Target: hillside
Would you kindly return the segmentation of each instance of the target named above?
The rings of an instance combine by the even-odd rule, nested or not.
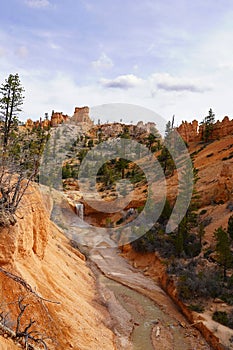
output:
[[[189,144],[189,153],[194,155],[194,166],[197,167],[199,180],[197,181],[196,188],[200,198],[199,199],[200,206],[199,213],[204,210],[206,210],[205,214],[201,215],[201,220],[211,221],[206,227],[206,234],[205,239],[210,242],[212,241],[214,230],[221,225],[226,228],[229,217],[232,215],[233,191],[233,179],[232,175],[233,155],[233,135],[229,135],[215,140],[208,144],[204,144],[201,142],[193,142]]]
[[[75,109],[74,125],[54,114],[58,121],[46,130],[46,125],[34,124],[27,134],[28,140],[44,128],[48,134],[40,181],[47,186],[32,183],[22,200],[16,214],[17,224],[1,230],[2,238],[0,246],[0,276],[2,295],[2,325],[14,330],[18,319],[21,332],[28,327],[35,332],[39,340],[39,349],[46,343],[49,349],[116,349],[130,349],[131,333],[134,337],[136,321],[119,302],[120,296],[111,293],[101,279],[102,261],[110,257],[108,250],[92,252],[90,248],[92,243],[97,247],[122,244],[124,237],[116,231],[107,238],[94,227],[119,228],[133,221],[143,210],[149,191],[145,174],[140,167],[145,167],[147,174],[151,171],[147,161],[148,148],[152,157],[157,157],[166,176],[167,201],[158,222],[142,237],[133,241],[130,246],[123,247],[126,257],[133,260],[135,267],[141,266],[145,274],[153,278],[157,289],[160,284],[194,324],[196,320],[205,328],[199,330],[215,349],[222,349],[220,343],[231,346],[232,331],[211,320],[214,312],[219,312],[231,322],[232,302],[232,266],[227,266],[226,280],[222,280],[222,266],[217,257],[215,230],[221,226],[226,229],[233,210],[233,180],[231,172],[233,157],[233,135],[227,135],[225,130],[207,142],[203,142],[197,130],[189,135],[190,124],[183,124],[183,135],[195,169],[197,169],[195,223],[186,216],[182,226],[167,234],[165,229],[178,193],[178,176],[172,160],[155,128],[155,123],[141,124],[136,126],[117,123],[89,126],[88,109]],[[87,152],[94,152],[84,173],[85,182],[89,183],[90,168],[104,156],[107,160],[98,171],[95,186],[100,197],[93,193],[93,184],[86,193],[81,191],[78,175]],[[122,179],[131,183],[134,193],[127,205],[115,213],[101,211],[100,200],[110,207],[117,197],[119,208],[127,186]],[[130,288],[129,281],[124,282],[118,271],[125,263],[119,259],[119,267],[107,272],[107,277]],[[131,157],[141,157],[138,162],[126,160],[128,152],[112,157],[111,147],[127,149]],[[0,345],[15,349],[3,326],[2,333],[6,338],[0,337]],[[77,205],[81,206],[85,222],[94,226],[93,235],[83,223],[77,222],[81,217],[77,211]],[[152,189],[162,194],[160,179],[155,176]],[[88,247],[82,249],[89,258],[87,264],[85,256],[77,249],[81,242]],[[172,305],[169,311],[172,317],[182,318]],[[59,179],[58,191],[48,189]],[[146,296],[148,291],[141,292],[136,280],[133,288]],[[203,314],[195,319],[189,308]],[[125,275],[132,273],[131,268],[127,266]],[[173,336],[163,323],[164,331]],[[204,233],[199,237],[200,227],[204,228]],[[137,226],[135,232],[140,234],[141,227]],[[136,303],[134,295],[130,303]],[[94,273],[87,266],[92,266]],[[203,342],[203,348],[208,346]]]
[[[115,349],[113,334],[105,325],[108,318],[107,311],[98,302],[98,297],[96,293],[95,280],[92,273],[86,265],[84,256],[72,247],[69,242],[61,232],[49,219],[49,211],[51,207],[51,199],[45,194],[43,199],[37,185],[32,185],[25,196],[17,213],[18,223],[13,227],[1,230],[0,255],[0,267],[21,278],[27,285],[31,286],[33,293],[28,290],[22,283],[17,283],[0,271],[1,305],[1,310],[4,314],[9,312],[7,324],[14,328],[18,312],[17,299],[21,296],[25,297],[24,303],[29,304],[21,321],[21,327],[27,325],[31,318],[37,322],[31,328],[39,331],[40,335],[50,339],[46,340],[49,349]],[[0,338],[0,349],[16,349],[11,340]],[[50,299],[50,303],[43,299]],[[37,295],[45,298],[40,299]]]
[[[218,277],[211,277],[211,272],[217,276],[221,270],[221,265],[217,263],[215,230],[221,226],[227,230],[229,218],[232,216],[233,206],[233,180],[232,176],[233,154],[233,135],[226,135],[206,143],[202,141],[193,141],[188,143],[188,149],[190,154],[193,158],[194,166],[198,171],[198,179],[195,185],[198,197],[198,223],[203,225],[205,232],[202,243],[202,249],[200,255],[193,258],[184,257],[176,260],[173,255],[166,255],[166,259],[162,259],[162,265],[155,247],[155,254],[151,253],[140,253],[136,252],[130,247],[124,247],[125,256],[132,260],[135,265],[146,271],[145,274],[150,276],[155,280],[160,282],[164,288],[179,305],[179,292],[183,295],[187,294],[186,305],[191,305],[196,311],[200,312],[200,318],[204,323],[220,340],[228,349],[232,349],[232,330],[211,320],[215,311],[223,314],[232,312],[232,293],[229,280],[231,280],[233,271],[232,266],[228,269],[227,280],[223,285],[229,289],[229,298],[220,291],[220,298],[216,298],[217,292],[213,292],[218,290],[219,286]],[[174,175],[167,177],[168,200],[173,203],[177,195],[177,175],[175,171]],[[196,290],[204,288],[202,282],[202,273],[204,279],[208,279],[209,287],[212,283],[212,296],[204,297],[205,291],[203,290],[203,295]],[[178,285],[182,281],[182,290],[176,289],[171,281],[171,276]],[[197,268],[196,276],[192,271],[192,263]],[[161,248],[163,254],[167,248]],[[169,271],[170,277],[164,277]],[[189,312],[184,307],[185,313]],[[164,264],[168,267],[164,269]]]

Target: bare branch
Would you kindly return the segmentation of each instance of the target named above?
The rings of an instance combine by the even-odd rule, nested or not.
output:
[[[16,282],[20,284],[28,291],[33,294],[38,298],[43,301],[44,301],[60,305],[62,303],[55,301],[54,301],[44,298],[37,294],[27,282],[22,278],[21,277],[14,274],[6,270],[1,267],[0,268],[0,272],[1,272]]]
[[[21,319],[26,309],[29,305],[30,304],[24,304],[22,303],[24,299],[21,295],[18,300],[18,306],[20,310],[20,312],[17,318],[16,330],[15,332],[17,337],[18,337],[22,336],[22,332],[20,332],[20,325]],[[31,328],[31,325],[30,326]]]

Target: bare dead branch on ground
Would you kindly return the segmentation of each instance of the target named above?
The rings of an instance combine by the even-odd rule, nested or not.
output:
[[[42,297],[32,289],[32,287],[22,278],[21,277],[14,274],[8,271],[1,267],[0,268],[0,272],[1,272],[13,280],[17,283],[21,284],[26,290],[33,294],[38,298],[43,301],[60,305],[61,303],[59,302],[50,300]]]

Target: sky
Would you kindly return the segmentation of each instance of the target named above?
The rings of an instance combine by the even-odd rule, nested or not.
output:
[[[179,124],[183,120],[191,121],[195,119],[202,121],[211,107],[220,121],[226,114],[233,119],[232,86],[233,88],[233,0],[143,0],[7,0],[0,1],[0,84],[11,74],[18,73],[25,90],[25,100],[20,119],[25,120],[29,118],[36,120],[53,110],[72,115],[76,106],[93,106],[111,103],[123,103],[139,105],[157,113],[167,120],[175,116],[175,123]],[[135,116],[135,122],[139,119]]]

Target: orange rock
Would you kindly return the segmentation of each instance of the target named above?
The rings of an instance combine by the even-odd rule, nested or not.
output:
[[[189,143],[190,142],[197,142],[202,140],[203,131],[204,127],[203,125],[198,125],[198,122],[199,121],[195,120],[190,123],[186,121],[181,124],[177,129],[177,130],[183,139],[185,141]],[[214,124],[213,131],[211,135],[211,139],[214,140],[221,138],[230,134],[233,134],[233,120],[229,120],[229,119],[226,115],[222,121],[218,121]]]
[[[51,126],[54,127],[60,124],[67,122],[69,120],[69,116],[67,115],[63,115],[63,113],[61,112],[53,112],[51,118]]]
[[[7,309],[10,313],[10,318],[14,323],[19,312],[16,302],[19,296],[26,295],[26,301],[29,305],[22,319],[22,330],[27,325],[31,317],[37,322],[32,329],[55,340],[54,342],[46,341],[50,350],[58,350],[69,349],[71,343],[74,349],[100,349],[111,350],[115,349],[113,332],[104,325],[109,316],[106,309],[96,302],[96,289],[95,282],[82,254],[75,248],[71,247],[69,241],[57,226],[49,220],[47,209],[43,203],[42,197],[37,185],[31,185],[23,199],[20,208],[17,212],[18,223],[9,229],[1,229],[0,254],[0,266],[6,270],[22,278],[36,293],[45,298],[58,303],[43,302],[32,293],[26,291],[24,287],[10,278],[0,271],[0,285],[2,305],[7,305]],[[0,349],[16,349],[10,340],[6,342],[0,335]]]
[[[89,116],[89,107],[85,106],[83,107],[75,107],[74,115],[71,117],[70,121],[76,123],[74,124],[85,123],[91,125],[93,125],[93,123]]]

